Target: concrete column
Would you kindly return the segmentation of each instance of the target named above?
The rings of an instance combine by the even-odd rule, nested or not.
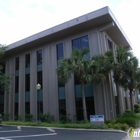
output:
[[[9,114],[9,108],[8,110],[9,104],[9,100],[8,102],[9,96],[9,92],[8,94],[5,90],[4,97],[4,114]],[[5,73],[8,74],[9,74],[9,60],[10,62],[9,58],[6,62],[6,66]]]
[[[19,61],[20,59],[19,64],[19,108],[18,109],[19,115],[23,121],[25,118],[25,55],[20,55]]]
[[[34,51],[30,53],[30,111],[33,116],[34,119],[37,120],[37,91],[36,87],[37,83],[37,62],[36,51]]]
[[[73,74],[69,80],[68,78],[68,81],[65,85],[65,90],[66,104],[66,108],[67,118],[68,116],[71,121],[75,121],[76,117],[76,111],[75,96],[74,81],[74,76]],[[65,58],[69,58],[72,52],[72,50],[71,39],[67,39],[66,41],[65,39],[64,46],[64,56]]]
[[[50,72],[49,63],[50,63],[49,61],[50,57],[49,59],[50,55],[49,50],[49,46],[44,46],[43,50],[43,54],[42,56],[43,60],[43,64],[42,69],[43,75],[42,79],[43,77],[43,113],[46,114],[50,112],[50,102],[49,97],[50,83],[49,78]]]
[[[49,111],[50,109],[50,114],[53,115],[54,115],[55,121],[58,121],[59,119],[59,114],[58,99],[58,85],[57,74],[56,69],[57,65],[56,50],[56,44],[51,44],[53,45],[49,46],[50,47],[49,52],[49,63],[48,67],[50,72],[49,73],[49,84],[50,82],[49,87],[50,87],[49,90],[49,94],[50,106],[48,107],[50,107]]]
[[[15,68],[15,59],[13,58],[9,60],[9,66],[10,64],[9,68],[9,72],[12,83],[11,81],[10,86],[9,101],[9,108],[8,106],[9,111],[8,111],[10,115],[10,120],[14,120],[14,105],[15,97],[14,99],[15,93],[14,95],[15,89],[15,85],[14,87],[15,83],[14,85],[15,79],[15,74],[14,76]]]

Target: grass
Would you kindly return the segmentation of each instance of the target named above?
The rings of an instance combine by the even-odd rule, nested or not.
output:
[[[39,122],[30,122],[16,121],[3,121],[2,124],[8,125],[12,125],[19,126],[17,125],[24,126],[38,126],[47,127],[51,127],[66,128],[76,128],[91,129],[108,129],[108,127],[106,125],[105,123],[103,126],[97,126],[99,127],[95,126],[94,126],[89,123],[64,123],[66,124],[58,123],[46,123],[44,122],[40,124],[37,123]]]

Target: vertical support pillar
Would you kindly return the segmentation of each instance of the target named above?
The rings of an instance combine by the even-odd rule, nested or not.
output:
[[[36,51],[34,51],[30,53],[30,112],[33,116],[33,119],[36,120],[37,120],[37,91],[36,87],[37,83],[37,62]]]

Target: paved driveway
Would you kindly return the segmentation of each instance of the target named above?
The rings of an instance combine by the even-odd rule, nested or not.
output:
[[[55,132],[51,132],[49,131],[45,128],[39,128],[25,127],[21,127],[21,130],[16,127],[2,126],[4,127],[0,128],[0,140],[122,140],[126,135],[125,133],[107,132],[99,132],[84,130],[73,130],[59,129],[55,129],[54,128]]]

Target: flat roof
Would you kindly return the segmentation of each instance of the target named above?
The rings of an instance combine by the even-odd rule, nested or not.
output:
[[[8,47],[6,51],[7,53],[11,53],[19,50],[21,51],[28,48],[42,44],[46,42],[50,42],[57,39],[76,33],[76,32],[92,28],[93,27],[99,27],[106,24],[113,22],[114,22],[115,26],[112,28],[106,31],[116,43],[125,47],[127,47],[132,48],[131,44],[121,27],[113,14],[108,6],[105,7],[87,14],[81,16],[68,21],[53,27],[28,37],[24,39],[18,41],[12,44],[8,45]]]

